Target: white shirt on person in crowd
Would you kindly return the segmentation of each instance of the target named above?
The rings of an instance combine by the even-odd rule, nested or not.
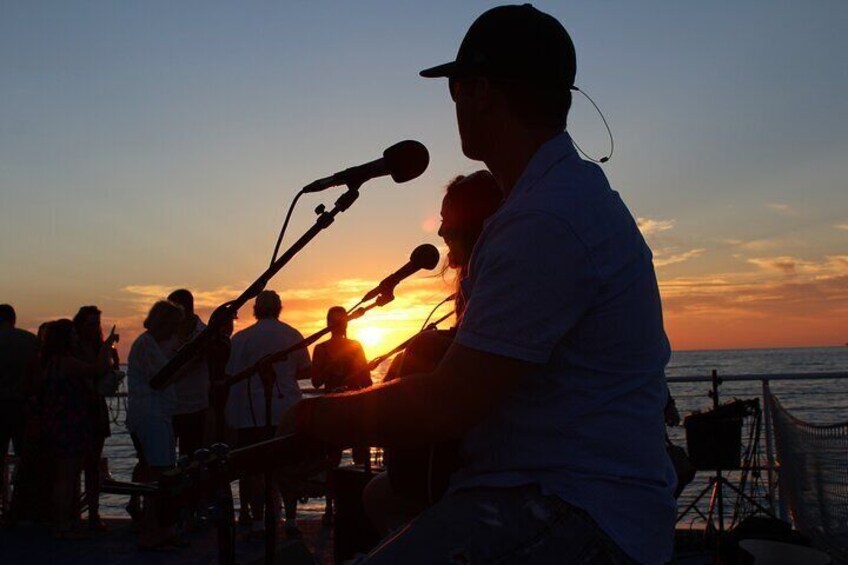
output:
[[[234,374],[252,365],[264,356],[281,351],[302,340],[303,336],[294,328],[276,319],[264,317],[251,326],[235,334],[232,339],[230,360],[227,366],[227,374]],[[249,378],[230,387],[226,410],[227,421],[234,428],[260,427],[265,425],[265,400],[260,376],[255,374]],[[302,396],[297,380],[297,374],[311,366],[308,351],[304,348],[293,352],[288,359],[273,364],[276,380],[272,393],[272,424],[276,427],[284,411],[294,405]]]
[[[131,431],[135,431],[149,419],[158,419],[170,421],[177,404],[176,388],[172,385],[160,390],[150,388],[149,381],[167,362],[172,352],[173,344],[169,342],[161,345],[147,332],[143,332],[132,344],[127,361],[127,384],[128,388],[127,407],[127,428]]]
[[[518,389],[508,395],[500,409],[469,431],[463,443],[464,467],[452,477],[451,490],[507,487],[532,484],[587,512],[623,551],[640,563],[663,563],[671,557],[675,518],[674,473],[664,446],[663,410],[667,397],[664,369],[671,351],[664,331],[660,298],[650,250],[625,204],[609,184],[600,167],[580,159],[565,132],[546,143],[537,151],[501,208],[488,221],[472,253],[468,277],[462,283],[468,303],[455,340],[463,346],[533,363]]]
[[[197,356],[178,371],[178,380],[174,383],[177,399],[177,404],[174,415],[190,414],[208,408],[209,404],[209,373],[207,360],[205,356]],[[193,339],[207,326],[195,315],[196,326],[189,339]]]

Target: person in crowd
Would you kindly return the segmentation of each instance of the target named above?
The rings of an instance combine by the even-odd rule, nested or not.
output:
[[[217,325],[214,312],[209,322],[214,327],[218,327],[218,331],[213,335],[207,348],[206,358],[210,381],[210,394],[209,398],[210,408],[213,412],[212,418],[207,419],[207,426],[210,430],[206,436],[214,438],[214,442],[232,444],[236,442],[226,440],[226,406],[230,388],[223,383],[227,377],[226,370],[231,354],[232,338],[236,316],[225,313],[216,314],[223,317],[219,325]]]
[[[580,159],[566,128],[576,70],[575,47],[558,20],[526,4],[496,7],[484,13],[470,26],[454,61],[421,72],[424,77],[447,77],[464,155],[486,163],[504,194],[504,203],[488,221],[474,247],[463,287],[466,308],[452,344],[435,370],[356,392],[304,399],[281,419],[279,434],[298,433],[342,446],[368,442],[415,442],[457,438],[462,442],[460,467],[452,476],[447,494],[370,554],[365,563],[425,563],[519,561],[526,563],[664,563],[671,557],[675,517],[674,472],[665,450],[662,413],[666,398],[664,370],[670,354],[652,256],[631,214],[598,165]]]
[[[227,404],[227,419],[230,425],[237,429],[239,447],[264,441],[273,435],[273,428],[285,410],[294,405],[302,396],[297,380],[309,378],[310,360],[308,352],[304,347],[292,353],[286,360],[275,363],[271,366],[274,375],[271,403],[271,422],[266,420],[264,395],[261,377],[257,374],[231,387]],[[251,366],[265,356],[285,349],[303,339],[302,333],[278,319],[283,308],[279,295],[271,290],[264,290],[256,296],[253,311],[256,323],[235,334],[232,339],[232,350],[227,372],[231,375]],[[243,478],[240,489],[243,505],[247,500],[253,521],[252,532],[259,536],[264,530],[264,508],[263,504],[264,482],[261,476]],[[292,492],[282,492],[285,509],[285,529],[288,536],[293,537],[300,536],[296,521],[297,513],[297,494]],[[272,425],[270,434],[267,425]]]
[[[35,364],[38,350],[38,341],[35,335],[16,326],[17,319],[15,309],[10,304],[1,304],[0,309],[0,471],[11,444],[16,456],[21,457],[24,447],[26,392],[26,376]],[[4,473],[0,472],[0,495],[3,496],[7,487],[4,483]]]
[[[336,392],[348,390],[358,390],[372,385],[363,348],[359,342],[348,338],[347,333],[348,322],[345,308],[341,306],[332,306],[327,313],[327,324],[332,336],[327,341],[317,344],[313,352],[312,368],[310,377],[314,387]]]
[[[176,443],[172,422],[172,418],[177,402],[176,392],[173,385],[160,390],[154,389],[149,384],[150,380],[166,363],[178,346],[178,336],[185,320],[182,307],[170,301],[159,301],[152,306],[144,322],[145,331],[132,344],[128,358],[128,383],[127,426],[138,455],[139,464],[134,471],[133,480],[149,482],[157,480],[165,470],[174,466],[176,459]],[[139,546],[144,549],[165,549],[181,544],[174,534],[173,524],[159,515],[160,507],[154,496],[145,499],[139,522]],[[137,507],[130,506],[129,510],[131,514],[139,512]]]
[[[313,352],[311,382],[316,389],[323,387],[326,391],[337,392],[362,389],[372,385],[368,364],[362,347],[360,343],[347,337],[348,318],[345,308],[341,306],[332,306],[327,313],[327,325],[331,332],[330,340],[317,344]],[[328,478],[328,490],[325,500],[325,509],[323,520],[325,524],[331,523],[333,514],[333,486]],[[355,463],[362,464],[369,455],[369,448],[365,446],[354,446],[352,455]],[[341,461],[342,451],[337,450],[330,463],[331,467],[337,467]]]
[[[402,449],[385,449],[384,462],[392,471],[378,474],[367,486],[364,495],[365,509],[372,523],[383,536],[400,528],[431,504],[432,486],[434,478],[433,457],[440,455],[447,457],[457,451],[454,446],[440,447],[442,454],[429,445]],[[468,265],[472,250],[483,229],[484,221],[496,211],[502,202],[503,195],[491,172],[481,170],[465,176],[461,174],[448,183],[441,205],[441,222],[438,234],[443,239],[448,250],[443,273],[454,272],[456,323],[461,320],[465,304],[461,284],[468,273]],[[438,364],[456,332],[456,328],[447,331],[429,332],[419,335],[406,349],[409,354],[401,353],[393,360],[391,374],[387,373],[387,382],[407,374],[415,374],[431,370]]]
[[[85,490],[89,527],[94,530],[103,531],[107,529],[105,522],[99,516],[99,500],[101,485],[101,473],[100,462],[105,441],[111,434],[109,411],[106,399],[98,390],[96,380],[98,375],[93,373],[86,376],[89,404],[88,409],[94,429],[94,447],[87,453],[84,463]],[[78,337],[78,344],[73,355],[80,360],[94,366],[104,342],[101,320],[101,311],[95,306],[82,306],[72,320]],[[109,370],[119,370],[120,364],[117,349],[112,347]],[[115,333],[115,342],[119,337]]]
[[[472,251],[483,229],[484,222],[497,210],[503,199],[503,194],[491,173],[484,169],[465,176],[460,174],[448,184],[441,206],[441,222],[438,234],[443,240],[448,249],[446,267],[455,272],[456,310],[457,322],[461,319],[466,303],[461,284],[468,274],[468,267]]]
[[[198,356],[187,363],[180,371],[174,385],[177,397],[177,404],[173,419],[173,425],[180,456],[190,455],[203,446],[206,420],[209,404],[209,368],[205,356]],[[182,341],[189,341],[207,327],[194,312],[194,297],[188,289],[177,289],[168,296],[168,300],[182,306],[185,314],[185,321],[180,331]]]
[[[46,330],[40,356],[43,377],[41,394],[41,421],[44,446],[52,461],[53,469],[52,523],[54,536],[65,539],[79,539],[85,535],[76,529],[79,480],[84,460],[94,448],[96,440],[94,420],[91,414],[91,385],[89,380],[91,376],[100,377],[111,369],[113,344],[118,340],[113,331],[102,343],[93,362],[82,361],[74,355],[80,345],[73,322],[65,318],[49,323]]]
[[[24,418],[23,445],[14,476],[14,491],[7,518],[10,526],[19,520],[26,520],[49,523],[52,519],[51,509],[52,491],[52,465],[43,442],[41,415],[41,400],[40,395],[43,381],[39,353],[43,348],[47,328],[50,322],[44,322],[39,325],[36,336],[37,351],[24,375]]]

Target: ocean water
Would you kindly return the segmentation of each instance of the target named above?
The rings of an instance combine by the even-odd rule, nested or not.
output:
[[[712,370],[716,370],[719,376],[737,374],[766,374],[770,375],[816,373],[848,372],[848,347],[818,348],[691,351],[674,352],[666,370],[667,376],[671,378],[687,376],[709,376]],[[830,379],[806,381],[775,381],[770,384],[772,393],[776,395],[784,406],[800,419],[813,423],[832,423],[848,421],[848,379],[839,380]],[[711,383],[678,383],[670,382],[670,389],[683,416],[691,411],[709,409],[712,405],[712,400],[708,395]],[[719,397],[722,402],[736,398],[753,398],[761,395],[762,383],[758,382],[726,382],[719,387]]]
[[[712,370],[716,370],[719,376],[734,374],[767,374],[772,375],[826,372],[848,372],[848,347],[702,351],[686,351],[674,352],[666,371],[668,377],[689,376],[709,376]],[[772,391],[795,416],[803,420],[816,423],[835,423],[848,422],[848,379],[837,379],[805,381],[776,381],[771,384]],[[123,399],[110,399],[113,418],[112,435],[107,441],[104,455],[109,458],[109,469],[116,479],[129,480],[136,456],[124,426],[125,406]],[[711,408],[710,383],[677,383],[671,382],[669,386],[682,416],[692,412]],[[736,398],[745,399],[761,397],[762,383],[756,382],[726,382],[719,387],[719,398],[722,403]],[[105,514],[122,514],[128,497],[104,495],[101,504]],[[678,503],[681,508],[694,498],[706,483],[708,475],[701,473],[682,495]],[[299,507],[299,512],[307,516],[322,513],[323,499],[311,499],[308,503]],[[681,427],[669,429],[669,436],[676,444],[685,446],[685,437]],[[684,523],[697,523],[697,517],[693,516],[693,520]],[[765,452],[762,448],[762,462],[765,463]],[[234,492],[237,498],[238,492],[234,483]]]

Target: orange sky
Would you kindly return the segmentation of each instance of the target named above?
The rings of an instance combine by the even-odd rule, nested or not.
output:
[[[828,255],[818,261],[768,253],[761,243],[732,242],[733,270],[699,274],[683,267],[701,252],[696,248],[682,252],[666,244],[675,227],[673,221],[639,218],[639,224],[653,250],[663,300],[666,329],[675,350],[821,346],[839,346],[848,340],[848,255]],[[20,326],[34,330],[41,321],[73,315],[77,303],[97,303],[104,312],[104,332],[114,323],[122,336],[119,350],[125,360],[129,346],[141,330],[141,324],[151,304],[182,285],[194,291],[197,311],[204,320],[218,304],[237,296],[250,281],[245,278],[237,283],[208,288],[181,282],[129,285],[97,295],[88,290],[81,297],[71,298],[69,294],[80,291],[71,287],[67,297],[51,289],[33,291],[33,304],[18,304]],[[282,319],[307,335],[324,327],[326,310],[332,305],[352,306],[371,287],[406,261],[402,255],[393,262],[375,251],[375,258],[366,264],[358,259],[338,260],[333,267],[344,275],[337,279],[332,272],[322,273],[305,257],[302,266],[312,269],[312,278],[299,276],[296,285],[285,285],[284,271],[268,285],[280,293],[284,304]],[[395,301],[350,324],[349,337],[361,340],[369,358],[381,354],[417,331],[433,306],[452,291],[450,277],[444,278],[436,272],[418,274],[398,285]],[[436,224],[431,213],[422,218],[420,230],[424,240],[437,241],[433,234]],[[240,310],[237,331],[253,322],[250,302]],[[330,242],[316,242],[319,251],[308,249],[303,253],[321,255],[320,248]],[[358,278],[344,276],[359,271],[372,274]],[[436,316],[449,312],[446,304]]]
[[[674,350],[842,345],[848,338],[848,256],[836,256],[820,263],[802,262],[785,256],[753,261],[750,270],[701,276],[663,277],[664,267],[658,267],[666,328]],[[451,292],[451,285],[439,275],[420,274],[398,286],[395,301],[350,324],[349,336],[362,341],[369,357],[378,355],[416,332],[433,306]],[[278,288],[284,302],[283,319],[306,335],[323,328],[326,309],[337,304],[350,307],[377,282],[376,278],[346,280],[309,284],[302,288]],[[118,318],[106,312],[104,324],[118,323],[124,338],[122,345],[124,350],[139,330],[145,311],[153,301],[166,295],[173,288],[152,285],[127,287],[122,291],[129,296],[132,311]],[[205,318],[214,306],[238,293],[235,287],[195,290],[198,312]],[[253,322],[249,304],[241,310],[237,330]],[[436,316],[450,311],[446,304]]]

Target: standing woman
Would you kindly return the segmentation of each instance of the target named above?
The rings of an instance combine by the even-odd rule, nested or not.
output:
[[[363,495],[365,510],[373,525],[384,535],[401,527],[441,496],[456,465],[458,445],[449,443],[438,445],[422,445],[401,447],[385,446],[384,459],[387,471],[379,474],[368,483]],[[441,206],[441,223],[438,234],[444,241],[448,251],[443,273],[454,272],[456,293],[455,310],[457,322],[462,319],[466,303],[462,290],[462,281],[467,275],[472,251],[484,228],[485,221],[500,207],[503,197],[501,190],[490,172],[481,170],[466,176],[457,176],[448,184]],[[393,362],[385,380],[432,371],[449,347],[456,332],[455,328],[450,330],[427,331],[419,334]]]
[[[84,462],[85,489],[89,528],[100,531],[108,529],[99,514],[99,498],[101,485],[100,464],[105,439],[111,435],[109,412],[105,397],[98,393],[97,380],[98,375],[93,373],[85,377],[88,388],[89,412],[94,430],[94,443]],[[82,306],[72,320],[79,339],[78,346],[74,355],[83,362],[94,363],[104,342],[101,324],[101,311],[95,306]],[[110,347],[109,370],[118,370],[120,363],[117,350]],[[114,341],[118,341],[117,334]]]
[[[43,375],[41,394],[41,417],[43,428],[43,444],[52,461],[53,475],[53,506],[51,510],[54,536],[64,539],[79,539],[85,535],[76,529],[78,485],[84,459],[94,447],[94,433],[89,408],[87,379],[89,375],[101,376],[110,370],[111,350],[118,336],[111,334],[101,346],[93,363],[88,363],[73,357],[78,339],[71,320],[61,319],[49,324],[45,332],[41,355],[41,368]]]
[[[176,336],[184,319],[183,309],[171,301],[160,301],[154,304],[144,322],[145,331],[132,344],[128,359],[128,392],[127,425],[138,454],[139,461],[146,468],[134,470],[134,480],[156,481],[164,471],[175,465],[176,453],[176,443],[172,422],[172,418],[177,402],[176,391],[172,385],[160,390],[154,389],[149,385],[150,380],[166,363],[177,346]],[[145,499],[140,524],[139,544],[142,549],[163,548],[175,542],[173,528],[159,520],[157,505],[153,496]]]

